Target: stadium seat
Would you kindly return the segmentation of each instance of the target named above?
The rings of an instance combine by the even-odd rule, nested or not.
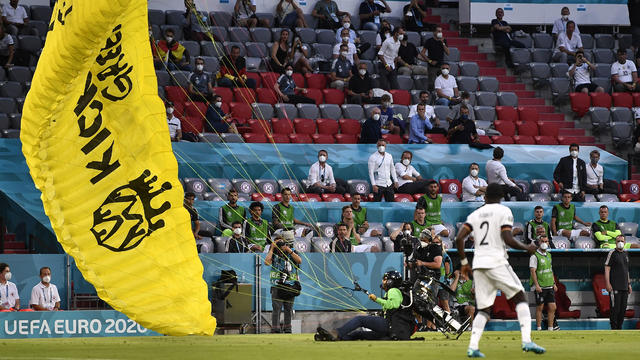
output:
[[[510,121],[496,120],[494,123],[495,129],[501,133],[501,135],[511,137],[515,135],[516,133],[516,128],[515,123]]]
[[[610,110],[611,117],[611,121],[614,122],[633,123],[633,114],[630,108],[624,107],[612,107]]]
[[[409,92],[405,90],[390,90],[389,92],[392,94],[393,98],[393,103],[396,104],[408,106],[411,105],[411,97]]]
[[[333,144],[335,143],[335,139],[333,135],[329,134],[314,134],[311,136],[313,140],[313,143],[318,144]]]
[[[279,186],[276,180],[270,179],[255,179],[254,182],[256,186],[259,193],[265,194],[274,195],[279,192]],[[253,200],[256,201],[261,201],[259,200]]]
[[[596,313],[598,317],[602,317],[607,318],[610,316],[610,298],[609,294],[606,289],[606,284],[604,274],[595,274],[592,281],[592,285],[594,293],[596,304]],[[625,313],[625,317],[632,317],[635,315],[635,311],[632,309],[627,309]]]
[[[324,118],[328,119],[332,119],[336,121],[337,122],[341,117],[342,119],[342,111],[339,105],[333,104],[319,104],[318,107],[320,111],[320,115]]]
[[[639,200],[640,200],[640,195],[630,194],[620,194],[619,196],[619,200],[622,202],[633,202]]]
[[[622,192],[623,193],[627,194],[640,195],[640,180],[621,180]]]
[[[611,121],[610,110],[606,108],[602,107],[590,107],[589,112],[592,126],[595,131],[599,131],[609,129],[611,126]]]
[[[202,116],[188,116],[181,120],[183,134],[185,132],[190,132],[196,134],[196,135],[204,131],[204,121]]]
[[[297,118],[293,120],[294,127],[295,129],[297,134],[306,134],[311,135],[316,133],[316,125],[315,121],[311,119]]]
[[[523,136],[538,136],[538,130],[537,123],[532,121],[518,121],[516,123],[518,134],[518,135]]]
[[[292,193],[297,195],[298,193],[302,192],[302,188],[300,184],[297,180],[291,179],[281,179],[277,181],[280,186],[281,191],[286,188],[290,189]]]
[[[290,134],[289,137],[291,143],[309,144],[313,142],[311,137],[310,134],[299,134],[295,133],[297,134]]]
[[[537,123],[540,136],[547,136],[551,137],[556,138],[558,137],[561,126],[562,126],[561,123],[554,122],[550,122],[540,121]]]
[[[495,107],[498,102],[498,97],[496,93],[490,92],[485,92],[480,91],[476,92],[476,97],[477,105],[482,106],[490,106]]]
[[[336,134],[335,137],[337,143],[340,144],[353,144],[357,143],[358,135],[352,134],[347,134],[341,133],[343,134]]]
[[[599,202],[618,202],[618,197],[614,194],[598,194],[597,193],[596,198]]]
[[[335,89],[323,89],[322,91],[324,98],[325,103],[329,104],[333,104],[340,105],[344,104],[345,96],[344,91],[342,91]]]
[[[278,144],[286,143],[290,143],[290,140],[288,134],[281,134],[271,133],[273,134],[269,134],[269,137],[272,142]]]
[[[558,142],[556,137],[550,136],[535,136],[534,139],[537,145],[558,145]]]
[[[514,144],[514,141],[512,136],[507,136],[503,135],[501,136],[492,136],[491,138],[493,143],[496,144]]]
[[[631,94],[629,93],[620,92],[616,92],[612,94],[613,102],[613,106],[618,107],[625,107],[629,108],[633,107],[633,98]]]
[[[259,75],[261,79],[263,87],[271,89],[275,87],[280,74],[273,72],[260,72]]]
[[[274,105],[275,104],[279,102],[278,96],[276,92],[271,88],[257,88],[256,91],[259,103],[265,103]]]
[[[263,133],[245,133],[244,135],[243,133],[244,140],[249,143],[267,143],[269,142],[267,136]]]
[[[316,124],[317,122],[318,133],[320,134],[329,135],[333,135],[338,133],[339,129],[339,122],[333,119],[317,119]]]
[[[459,76],[457,79],[458,89],[461,91],[474,92],[478,91],[478,80],[476,77],[464,76]]]
[[[534,140],[533,136],[530,136],[515,135],[513,138],[515,144],[528,145],[535,145],[535,138]]]
[[[187,94],[185,90],[179,86],[165,86],[165,93],[167,97],[167,99],[171,101],[175,104],[176,103],[182,103],[186,102],[187,98]]]
[[[232,102],[230,105],[230,109],[232,117],[242,119],[250,119],[252,116],[252,110],[250,105],[244,102]]]
[[[234,88],[233,90],[235,101],[238,102],[252,103],[257,101],[256,100],[255,92],[253,89],[247,88]]]
[[[314,104],[298,103],[300,104],[296,104],[296,106],[298,110],[298,116],[302,118],[312,119],[316,120],[315,119],[319,118],[319,112],[318,107]]]
[[[317,194],[307,193],[305,194],[298,194],[298,197],[299,201],[316,202],[321,202],[322,200],[321,196]]]
[[[394,196],[394,202],[412,202],[414,201],[412,196],[408,194],[395,193]]]
[[[493,122],[495,119],[495,108],[491,106],[475,106],[474,109],[475,116],[477,121],[484,121]]]
[[[390,144],[404,144],[403,139],[400,135],[390,134],[385,134],[382,136],[385,141]]]
[[[254,193],[252,194],[251,195],[251,201],[255,201],[259,202],[266,201],[276,201],[274,194],[262,193]]]
[[[566,292],[566,286],[554,275],[555,283],[557,287],[557,291],[555,291],[555,298],[557,307],[556,312],[556,317],[561,319],[572,318],[580,318],[581,312],[580,310],[570,310],[571,305],[571,301]]]
[[[592,92],[594,93],[589,93],[589,95],[591,99],[591,105],[595,107],[601,107],[610,108],[612,103],[611,99],[611,95],[607,93],[602,93]]]
[[[293,119],[297,117],[298,117],[298,112],[296,106],[293,104],[282,103],[278,103],[274,105],[274,107],[276,112],[276,116],[280,119]]]
[[[581,92],[577,93],[574,92],[569,95],[571,103],[571,109],[577,116],[581,117],[585,115],[588,111],[591,105],[591,99],[589,95]]]
[[[440,189],[441,193],[446,194],[453,194],[459,197],[461,196],[462,192],[462,186],[459,180],[455,179],[440,179],[439,181]]]
[[[271,126],[269,122],[269,121],[261,119],[250,119],[248,123],[249,123],[250,128],[250,132],[254,134],[264,134],[266,135],[271,133]]]
[[[530,193],[528,196],[529,197],[529,201],[536,202],[547,202],[551,200],[549,195],[545,194],[534,193]]]
[[[509,121],[514,122],[519,120],[518,112],[516,108],[508,106],[496,106],[495,109],[496,109],[497,119],[500,120]]]
[[[206,114],[207,110],[207,105],[203,103],[199,102],[188,102],[184,104],[184,108],[185,114],[186,116],[195,117],[199,117],[204,118]]]
[[[185,191],[190,192],[192,192],[197,195],[201,195],[208,191],[210,189],[209,188],[204,180],[199,178],[185,178],[183,179],[184,183]]]
[[[525,122],[532,122],[537,123],[539,120],[539,114],[537,109],[533,107],[520,106],[516,109],[518,109],[518,117],[520,121]]]
[[[532,179],[531,181],[532,189],[532,193],[535,193],[550,194],[554,192],[554,187],[551,181],[549,181],[545,179]]]
[[[429,134],[428,137],[434,144],[447,144],[448,142],[448,141],[445,135],[441,134]]]
[[[322,90],[327,88],[327,77],[323,74],[312,74],[308,73],[304,75],[306,79],[307,88],[319,89]]]
[[[623,122],[611,122],[611,132],[612,142],[615,148],[619,149],[625,146],[633,143],[633,125],[629,123]]]
[[[619,222],[618,225],[620,229],[622,234],[626,236],[636,236],[638,232],[639,224],[635,222]]]
[[[508,300],[503,292],[500,292],[498,296],[496,296],[492,309],[491,317],[498,319],[516,319],[517,315],[515,311],[515,306],[512,302]]]
[[[347,181],[347,182],[349,186],[349,193],[358,193],[364,195],[365,197],[371,193],[371,188],[369,182],[365,180],[353,179],[351,179]]]
[[[359,121],[358,120],[350,119],[340,119],[339,122],[341,133],[342,134],[359,135],[361,131],[361,125]]]
[[[322,201],[327,202],[344,202],[345,200],[343,196],[339,194],[322,194],[321,197],[322,197]]]
[[[223,133],[222,132],[221,137],[224,143],[243,143],[244,141],[243,137],[241,135],[233,133]]]
[[[252,117],[256,119],[261,119],[268,120],[272,119],[275,115],[272,104],[264,103],[254,103],[251,105],[252,109],[252,113],[253,111]]]

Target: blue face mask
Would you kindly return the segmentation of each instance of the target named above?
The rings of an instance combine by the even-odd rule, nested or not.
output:
[[[461,119],[465,121],[469,119],[468,115],[461,115]]]

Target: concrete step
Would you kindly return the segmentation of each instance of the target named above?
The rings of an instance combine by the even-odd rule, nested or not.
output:
[[[546,113],[539,113],[539,116],[540,120],[547,121],[565,121],[565,117],[564,114],[558,113],[550,113],[544,112]],[[568,122],[566,123],[573,125],[569,127],[573,127],[574,123],[572,122]]]
[[[518,100],[518,104],[522,106],[523,105],[543,105],[545,104],[545,100],[541,98],[519,98]]]
[[[535,91],[525,90],[518,90],[513,92],[519,97],[517,98],[531,98],[535,97]]]
[[[578,136],[579,141],[577,142],[580,144],[585,143],[591,143],[595,144],[596,142],[595,137],[591,136]]]
[[[24,242],[20,241],[5,241],[4,244],[4,248],[7,249],[26,249],[26,245]]]
[[[460,46],[469,46],[469,41],[467,38],[451,37],[446,37],[446,35],[444,35],[446,39],[447,45],[450,47],[455,47],[459,49],[460,49]]]
[[[487,58],[487,54],[481,53],[477,53],[477,51],[475,52],[460,52],[460,60],[463,61],[469,61],[486,60]]]
[[[499,85],[499,90],[502,91],[516,91],[520,90],[524,91],[526,88],[525,84],[513,83],[506,83],[500,82]]]
[[[497,80],[502,84],[503,83],[516,83],[516,78],[515,76],[507,75],[498,75],[497,77],[496,75]],[[523,85],[522,88],[522,90],[526,89],[526,88],[523,83],[519,85]]]
[[[501,68],[493,68],[481,67],[479,70],[479,75],[482,76],[497,76],[506,75],[506,70]]]
[[[478,60],[476,62],[480,68],[485,67],[496,67],[497,65],[495,61],[489,60]]]
[[[584,129],[576,128],[569,129],[565,128],[561,128],[563,129],[560,129],[559,135],[564,136],[583,136],[585,135],[585,131]]]
[[[532,105],[528,107],[531,107],[536,108],[539,114],[544,113],[551,113],[555,111],[555,109],[553,106],[543,105]],[[539,118],[542,120],[545,120],[541,118]],[[564,120],[564,115],[563,118]]]

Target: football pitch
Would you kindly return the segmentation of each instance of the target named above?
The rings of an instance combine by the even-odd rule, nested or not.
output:
[[[449,340],[436,333],[418,333],[427,340],[396,342],[386,341],[314,342],[312,334],[292,335],[223,335],[211,337],[144,337],[0,340],[0,359],[6,359],[202,359],[328,359],[348,360],[353,359],[464,359],[470,333],[466,333],[458,340]],[[554,359],[605,360],[640,359],[640,331],[565,331],[551,332],[533,332],[534,341],[546,348],[548,352],[542,356],[520,351],[520,332],[485,332],[479,347],[489,359]]]

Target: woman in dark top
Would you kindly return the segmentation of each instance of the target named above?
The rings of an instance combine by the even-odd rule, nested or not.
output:
[[[290,62],[291,54],[290,55],[291,50],[288,43],[289,34],[288,30],[285,29],[281,31],[279,41],[273,44],[271,51],[271,57],[270,61],[271,71],[282,74],[285,69],[285,65]]]
[[[213,133],[226,133],[230,132],[234,133],[238,133],[236,126],[232,123],[229,123],[231,115],[224,112],[222,108],[222,97],[219,95],[215,95],[213,98],[213,102],[209,104],[206,114],[205,131]]]

